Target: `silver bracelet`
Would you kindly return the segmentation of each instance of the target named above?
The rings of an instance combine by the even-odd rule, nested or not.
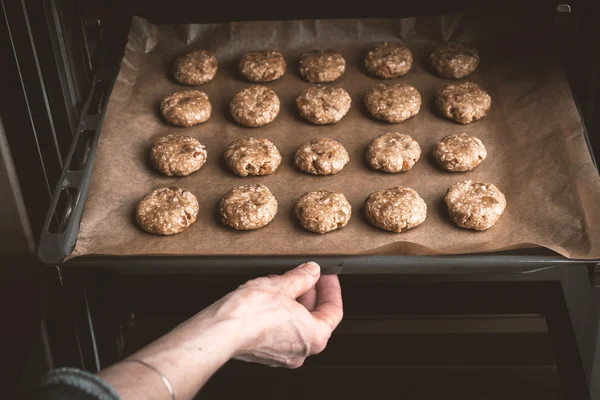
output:
[[[159,376],[167,388],[170,394],[171,398],[171,400],[175,400],[175,393],[173,388],[168,379],[157,369],[151,365],[143,361],[136,359],[128,359],[123,361],[124,362],[135,362],[140,364],[150,369],[159,375]]]

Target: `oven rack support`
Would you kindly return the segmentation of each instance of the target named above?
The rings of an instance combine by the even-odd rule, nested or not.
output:
[[[53,193],[50,207],[45,219],[38,248],[38,257],[43,263],[56,265],[62,263],[66,256],[71,253],[75,245],[93,168],[95,156],[108,101],[118,72],[118,68],[108,68],[96,73],[90,93],[84,105],[75,137],[67,158],[58,183]]]

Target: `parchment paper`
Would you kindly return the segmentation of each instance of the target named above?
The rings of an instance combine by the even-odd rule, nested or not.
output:
[[[582,124],[560,64],[539,41],[534,47],[500,34],[490,35],[494,28],[483,20],[458,14],[444,17],[411,18],[400,20],[327,20],[271,22],[247,22],[201,25],[157,26],[135,17],[121,68],[108,108],[74,255],[249,255],[450,254],[494,251],[524,247],[546,247],[568,257],[585,259],[600,258],[600,179],[585,145]],[[464,126],[438,116],[433,107],[434,91],[451,81],[437,77],[429,67],[428,56],[435,46],[446,40],[476,41],[483,62],[470,78],[488,91],[492,98],[491,112],[483,120]],[[403,38],[414,53],[414,66],[406,76],[392,80],[414,85],[422,94],[423,104],[419,115],[399,124],[389,124],[370,118],[362,102],[366,90],[383,80],[367,75],[363,67],[364,54],[374,42]],[[318,127],[303,120],[298,114],[293,100],[308,84],[296,74],[300,53],[317,48],[335,48],[347,59],[346,73],[332,85],[345,88],[352,96],[352,108],[339,124]],[[282,110],[274,122],[262,128],[244,128],[233,121],[228,112],[228,104],[236,92],[250,85],[237,74],[237,62],[244,52],[271,47],[283,51],[289,66],[284,78],[268,84],[281,98]],[[209,121],[193,128],[173,128],[163,121],[157,107],[162,96],[186,88],[172,81],[168,72],[174,58],[192,48],[207,48],[215,52],[220,64],[215,80],[199,87],[208,94],[214,110]],[[467,178],[495,183],[505,194],[509,205],[498,223],[485,233],[457,228],[449,218],[442,199],[449,185]],[[171,185],[187,188],[197,196],[200,206],[197,222],[181,234],[165,237],[144,233],[135,223],[134,210],[141,197],[156,188]],[[419,227],[401,234],[389,233],[369,225],[364,216],[363,202],[371,191],[400,185],[415,188],[428,204],[427,220]],[[233,186],[261,182],[268,186],[279,201],[279,213],[267,227],[256,231],[238,232],[219,224],[218,201]],[[293,205],[304,192],[321,189],[343,191],[354,209],[348,226],[325,236],[302,230],[293,216]],[[194,136],[208,148],[208,162],[197,172],[184,178],[168,178],[153,171],[146,156],[154,139],[173,132]],[[239,178],[230,173],[221,162],[223,154],[231,140],[250,136],[270,138],[285,158],[279,170],[271,176]],[[423,153],[419,162],[407,173],[391,174],[375,171],[366,164],[364,153],[372,138],[391,130],[410,134],[420,143]],[[488,149],[488,158],[475,170],[466,174],[440,171],[431,155],[434,144],[445,135],[464,131],[480,138]],[[303,142],[318,137],[330,137],[343,143],[352,159],[340,174],[326,177],[311,176],[293,167],[293,153]]]

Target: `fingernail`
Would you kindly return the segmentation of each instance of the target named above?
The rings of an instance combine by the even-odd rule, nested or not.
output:
[[[320,271],[320,266],[316,263],[312,261],[311,261],[304,264],[303,263],[303,268],[304,268],[310,273],[313,275],[319,275]]]

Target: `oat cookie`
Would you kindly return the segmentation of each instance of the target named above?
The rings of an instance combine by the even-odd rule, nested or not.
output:
[[[384,42],[376,45],[368,53],[365,60],[365,66],[370,73],[378,77],[386,79],[393,78],[405,75],[411,69],[413,61],[413,57],[411,51],[401,42]]]
[[[418,143],[410,135],[394,132],[383,134],[375,138],[368,147],[366,154],[367,159],[372,168],[392,173],[402,172],[411,169],[419,159],[421,154],[421,149]]]
[[[436,96],[436,107],[440,113],[444,116],[462,124],[467,124],[482,118],[489,112],[491,105],[491,98],[488,93],[473,82],[464,82],[446,86],[438,90]]]
[[[351,98],[345,89],[327,86],[319,85],[304,89],[296,99],[296,104],[301,116],[311,122],[317,124],[329,124],[339,122],[344,115],[349,111],[351,103]]]
[[[434,149],[434,156],[442,168],[452,172],[460,172],[473,170],[476,167],[487,157],[487,152],[485,147],[481,141],[477,137],[470,136],[465,133],[459,133],[446,136],[440,141],[436,145]]]
[[[316,175],[330,175],[339,173],[349,161],[349,157],[348,153],[341,143],[331,139],[325,138],[321,138],[312,140],[302,145],[297,151],[295,155],[295,163],[298,168],[308,173]]]
[[[307,192],[300,197],[295,207],[295,213],[302,226],[308,230],[317,233],[326,233],[346,226],[351,216],[351,206],[344,195],[339,192],[335,192],[324,190]]]
[[[345,71],[345,60],[341,54],[333,50],[315,50],[303,54],[301,57],[299,70],[301,75],[308,81],[312,83],[325,83],[334,81],[340,77]]]
[[[173,67],[173,76],[179,83],[189,85],[200,85],[208,82],[212,80],[216,74],[218,69],[218,63],[216,57],[210,52],[206,50],[196,50],[179,57],[175,61]]]
[[[282,53],[272,50],[265,50],[261,51],[255,51],[247,53],[240,59],[239,66],[240,73],[248,80],[254,82],[270,82],[278,79],[284,75],[287,66]]]
[[[224,155],[225,161],[231,171],[240,176],[244,177],[250,175],[265,175],[272,174],[278,167],[282,160],[281,154],[273,143],[266,139],[258,139],[250,137],[238,139],[232,142],[229,146]]]
[[[387,121],[391,123],[399,123],[417,114],[421,105],[421,97],[417,89],[409,85],[401,83],[396,83],[392,84],[379,84],[371,88],[365,95],[365,103],[370,114],[379,119]]]
[[[183,231],[196,221],[199,208],[198,202],[195,196],[187,190],[174,186],[157,189],[150,193],[143,198],[138,205],[136,211],[136,219],[139,224],[145,231],[156,234],[165,235],[171,235],[179,233]]]
[[[430,56],[433,66],[443,78],[459,79],[463,78],[473,73],[480,63],[480,58],[477,50],[472,46],[456,42],[448,42],[436,48]]]
[[[195,90],[185,90],[173,93],[163,98],[160,105],[161,112],[166,121],[175,126],[184,127],[190,127],[207,121],[210,117],[212,108],[207,95],[203,91]]]
[[[280,101],[276,93],[270,89],[264,86],[255,85],[244,89],[235,95],[230,104],[230,111],[235,120],[242,125],[250,127],[258,127],[263,126],[273,121],[277,116],[280,110]]]
[[[398,186],[393,188],[373,192],[367,198],[365,202],[365,211],[367,219],[374,225],[382,229],[398,233],[414,228],[424,222],[426,218],[427,208],[426,204],[416,191],[410,188]]]
[[[150,152],[150,158],[156,169],[168,176],[186,176],[196,171],[202,167],[207,159],[207,152],[202,144],[194,138],[187,136],[174,134],[170,134],[159,138],[154,143]]]
[[[478,182],[474,182],[470,180],[464,180],[453,185],[449,188],[445,197],[445,201],[451,218],[456,225],[463,228],[472,229],[480,231],[489,229],[496,223],[505,210],[507,203],[504,194],[494,185],[490,183]]]
[[[225,194],[220,203],[219,209],[223,223],[238,230],[251,230],[258,229],[268,224],[275,216],[277,212],[278,206],[277,200],[266,186],[262,184],[252,184],[233,188]]]

